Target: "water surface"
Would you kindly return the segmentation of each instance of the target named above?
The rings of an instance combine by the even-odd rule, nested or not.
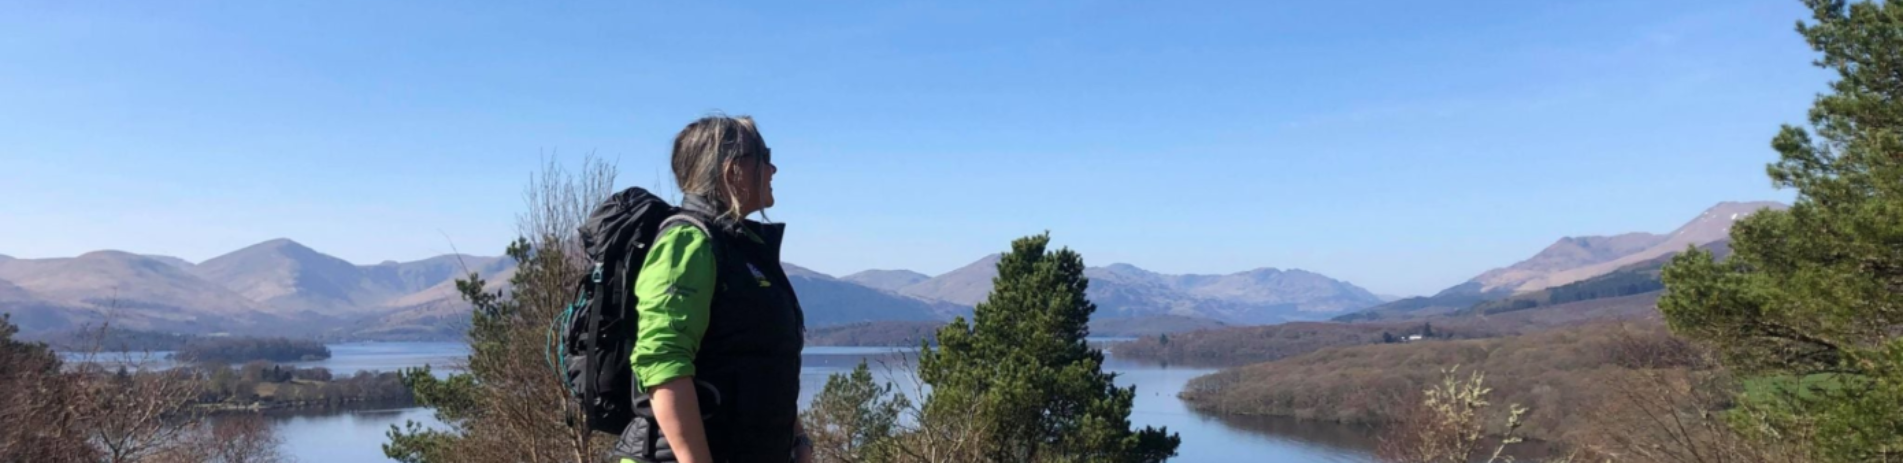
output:
[[[1199,368],[1178,368],[1109,358],[1105,367],[1119,374],[1117,384],[1138,387],[1130,421],[1139,426],[1161,426],[1180,435],[1183,442],[1175,462],[1220,462],[1243,461],[1288,462],[1372,462],[1373,432],[1357,427],[1283,419],[1217,416],[1198,413],[1175,397],[1188,380],[1214,370]],[[270,415],[284,441],[284,453],[306,463],[384,461],[380,447],[390,426],[414,420],[427,426],[440,426],[429,410],[417,408],[372,408],[363,410],[277,413]],[[831,374],[848,372],[863,358],[871,364],[878,379],[899,382],[904,389],[914,384],[909,370],[915,357],[911,348],[813,346],[808,348],[803,359],[801,407],[805,407]],[[456,366],[468,350],[460,343],[390,343],[332,344],[333,358],[299,365],[324,366],[341,375],[361,371],[387,371],[424,364]]]

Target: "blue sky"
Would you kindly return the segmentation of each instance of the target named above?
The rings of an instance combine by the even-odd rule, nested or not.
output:
[[[787,260],[835,275],[876,267],[941,273],[1005,248],[1011,238],[1047,230],[1094,265],[1125,262],[1160,271],[1214,273],[1268,267],[1309,269],[1385,293],[1426,294],[1532,254],[1562,236],[1670,230],[1720,200],[1790,200],[1764,177],[1771,137],[1780,123],[1798,123],[1827,79],[1792,28],[1805,12],[1796,0],[1527,2],[756,2],[74,2],[0,2],[0,252],[19,257],[67,256],[108,248],[202,260],[262,240],[285,236],[356,263],[417,259],[451,250],[495,255],[511,236],[524,182],[546,155],[573,162],[590,151],[619,163],[622,185],[671,186],[664,157],[674,130],[711,109],[756,116],[780,166],[773,219],[790,223]]]

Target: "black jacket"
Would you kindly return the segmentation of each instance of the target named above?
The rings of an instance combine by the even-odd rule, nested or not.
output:
[[[710,308],[709,321],[694,362],[703,412],[709,447],[716,462],[749,463],[755,462],[788,463],[793,453],[804,329],[802,308],[779,260],[785,225],[726,219],[708,200],[690,196],[682,205],[682,213],[694,216],[711,229],[707,232],[715,245],[716,291]],[[637,418],[622,435],[611,455],[643,462],[675,462],[665,437],[651,419]]]

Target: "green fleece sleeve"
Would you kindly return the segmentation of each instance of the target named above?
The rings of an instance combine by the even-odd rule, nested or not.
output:
[[[712,244],[704,232],[693,226],[679,226],[667,230],[656,239],[647,256],[633,289],[637,299],[638,327],[630,361],[642,392],[673,379],[695,374],[694,360],[708,324],[716,276]]]

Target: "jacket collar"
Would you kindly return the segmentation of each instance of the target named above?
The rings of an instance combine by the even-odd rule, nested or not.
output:
[[[764,223],[746,219],[734,220],[721,208],[717,206],[717,202],[700,195],[687,195],[683,200],[681,209],[703,217],[710,227],[727,236],[735,239],[760,245],[774,260],[778,260],[785,229],[785,223]]]

